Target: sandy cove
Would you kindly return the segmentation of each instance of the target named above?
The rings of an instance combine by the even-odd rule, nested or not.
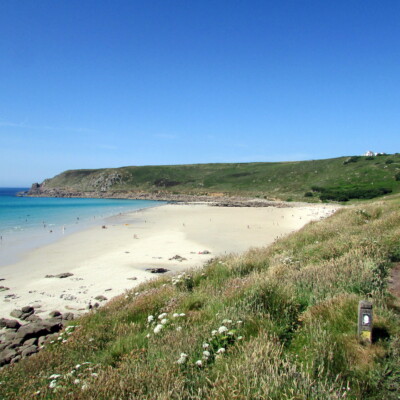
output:
[[[305,205],[286,208],[268,207],[237,207],[214,207],[204,204],[170,204],[113,217],[108,221],[104,230],[101,225],[67,236],[56,242],[30,252],[21,261],[0,268],[0,278],[6,279],[0,283],[10,289],[0,293],[0,317],[10,318],[10,311],[29,305],[35,307],[36,313],[46,319],[50,311],[72,312],[77,316],[85,311],[89,303],[96,303],[95,297],[101,295],[109,299],[147,280],[158,277],[145,269],[150,268],[167,268],[171,274],[192,267],[201,266],[210,258],[226,254],[243,252],[250,248],[269,245],[278,237],[296,231],[312,220],[318,220],[332,214],[339,207],[330,205]],[[66,278],[45,278],[46,275],[55,275],[66,272],[74,274]],[[169,260],[176,255],[183,257],[185,261]],[[207,249],[211,254],[199,254]],[[5,297],[13,293],[15,297]]]

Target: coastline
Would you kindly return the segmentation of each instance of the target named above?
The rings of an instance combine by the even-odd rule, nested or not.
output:
[[[234,252],[239,253],[254,247],[267,246],[278,237],[296,231],[309,222],[330,216],[339,206],[309,204],[290,207],[212,207],[206,204],[168,204],[111,217],[108,221],[106,230],[99,225],[74,233],[55,242],[30,252],[21,261],[0,268],[0,278],[6,279],[0,283],[10,289],[0,292],[0,317],[9,318],[10,311],[29,305],[34,306],[39,316],[45,319],[50,311],[71,312],[77,316],[85,312],[89,303],[95,303],[98,295],[109,299],[147,280],[159,276],[145,270],[149,268],[167,268],[170,274],[202,265],[211,258]],[[63,279],[44,277],[68,272],[74,275]],[[181,261],[173,258],[177,255],[186,259]],[[201,254],[205,249],[211,254]]]

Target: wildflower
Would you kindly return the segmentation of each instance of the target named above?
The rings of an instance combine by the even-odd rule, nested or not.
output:
[[[237,339],[238,341],[243,339],[242,335],[241,337],[240,335]]]
[[[202,349],[206,349],[209,348],[210,345],[207,343],[203,343],[202,347],[204,348]]]
[[[228,328],[224,326],[222,326],[218,328],[218,333],[221,334],[222,334],[228,331]]]
[[[223,348],[218,349],[217,354],[221,354],[225,352],[226,351],[225,348],[221,347]]]
[[[179,317],[179,314],[178,313],[174,313],[173,316],[173,318],[175,318]]]
[[[181,331],[182,329],[181,325],[180,327],[179,325],[176,329],[176,331]]]
[[[187,316],[186,315],[185,313],[182,313],[178,316],[183,317]]]
[[[167,315],[167,313],[163,313],[159,315],[158,318],[160,320],[164,319]]]
[[[154,316],[153,315],[149,315],[147,318],[148,323],[150,323],[154,320]]]
[[[243,323],[243,321],[239,320],[235,323],[239,325]]]
[[[83,384],[81,388],[82,390],[86,390],[88,387],[88,385],[87,384]]]
[[[188,356],[187,354],[183,353],[181,353],[180,357],[177,362],[178,364],[182,364],[186,363]]]
[[[232,320],[225,319],[221,322],[224,324],[231,324],[232,322]]]
[[[94,377],[98,377],[98,374],[96,373],[92,373],[91,376]]]
[[[50,390],[51,389],[53,389],[57,386],[57,382],[56,380],[52,380],[49,385]]]
[[[161,320],[161,324],[164,325],[168,322],[168,319],[165,318]]]
[[[199,367],[200,369],[203,365],[203,364],[201,360],[197,360],[195,363],[195,365]]]
[[[89,341],[90,342],[94,341],[94,338],[90,338]]]
[[[150,336],[152,335],[148,334],[147,333],[146,338],[150,338]]]
[[[51,380],[57,379],[62,375],[59,374],[53,374],[47,379],[53,379]]]
[[[213,330],[211,333],[213,337],[214,336],[218,333],[217,330]]]
[[[164,326],[162,324],[158,324],[154,329],[153,333],[154,332],[156,334],[157,334],[161,331]]]
[[[229,331],[227,334],[227,335],[232,336],[234,335],[234,332],[233,331]]]
[[[203,352],[203,358],[208,359],[210,356],[210,352],[206,350],[204,351]]]
[[[80,383],[80,379],[75,379],[74,382],[74,384],[79,384]]]

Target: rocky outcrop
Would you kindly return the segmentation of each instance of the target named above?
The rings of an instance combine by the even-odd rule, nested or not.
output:
[[[20,320],[26,313],[31,315],[24,320],[32,319],[34,321],[23,325],[19,321],[5,318],[0,318],[0,328],[4,328],[7,330],[0,336],[0,367],[8,364],[17,362],[22,359],[38,352],[46,341],[50,340],[55,335],[63,328],[65,321],[70,321],[74,319],[74,315],[70,312],[62,314],[58,311],[54,311],[49,314],[50,319],[46,320],[41,320],[38,316],[34,314],[35,310],[32,306],[27,306],[19,310],[15,310],[10,314],[19,315]]]

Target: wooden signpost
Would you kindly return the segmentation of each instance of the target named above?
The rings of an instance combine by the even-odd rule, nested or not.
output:
[[[360,301],[358,309],[358,334],[361,339],[366,342],[371,343],[372,341],[372,337],[373,315],[373,307],[371,302],[365,301]]]

